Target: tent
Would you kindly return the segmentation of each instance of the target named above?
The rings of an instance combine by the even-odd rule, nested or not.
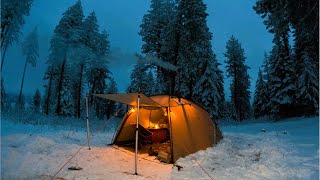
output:
[[[217,125],[210,117],[208,113],[202,108],[196,104],[188,100],[167,95],[159,95],[148,97],[141,93],[139,100],[139,132],[144,133],[141,137],[148,136],[149,131],[152,137],[145,143],[160,143],[169,142],[169,147],[171,162],[173,163],[178,159],[194,152],[205,149],[212,146],[217,143],[223,138],[222,134]],[[130,105],[131,109],[126,113],[117,130],[113,140],[113,144],[120,145],[130,142],[134,142],[135,138],[137,111],[137,101],[138,93],[131,93],[127,94],[95,94],[95,96],[119,102],[125,104]],[[149,139],[145,137],[143,140]]]

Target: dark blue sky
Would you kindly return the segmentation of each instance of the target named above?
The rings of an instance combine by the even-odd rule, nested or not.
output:
[[[213,50],[222,66],[224,72],[224,59],[225,45],[230,36],[233,35],[242,43],[247,58],[246,62],[250,67],[249,73],[251,77],[251,92],[253,92],[259,66],[261,66],[263,59],[264,51],[269,51],[272,46],[272,36],[265,28],[260,17],[256,15],[252,8],[256,0],[239,1],[231,0],[205,0],[209,16],[207,19],[209,28],[213,35]],[[130,75],[134,62],[133,53],[140,53],[142,42],[138,34],[139,28],[143,15],[148,11],[150,4],[150,0],[82,0],[85,15],[88,15],[91,11],[95,11],[97,16],[100,27],[107,30],[113,53],[116,58],[110,59],[110,68],[118,85],[120,92],[124,92],[130,81]],[[40,56],[38,60],[37,67],[28,66],[25,79],[24,93],[32,96],[38,87],[43,92],[43,76],[46,69],[46,62],[48,55],[49,41],[55,27],[58,23],[64,11],[76,1],[74,0],[60,0],[56,1],[40,0],[35,0],[29,16],[26,19],[26,23],[23,29],[23,35],[29,32],[38,25],[39,37]],[[7,53],[2,75],[4,79],[4,85],[7,92],[18,93],[20,87],[23,67],[25,60],[21,52],[21,45],[22,36],[20,42],[11,47]],[[226,95],[229,96],[229,83],[227,80],[225,84]]]

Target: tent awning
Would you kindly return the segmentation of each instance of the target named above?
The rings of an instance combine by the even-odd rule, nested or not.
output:
[[[118,102],[132,106],[136,107],[137,105],[137,103],[138,93],[130,93],[126,94],[92,94],[95,96],[110,100]],[[145,95],[141,93],[140,94],[140,107],[162,107],[162,106],[150,98]]]

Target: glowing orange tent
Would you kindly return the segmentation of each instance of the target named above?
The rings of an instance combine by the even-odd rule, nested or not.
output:
[[[220,141],[223,137],[221,132],[218,127],[203,108],[192,102],[183,98],[179,98],[167,95],[159,95],[148,97],[146,95],[140,94],[139,111],[139,125],[152,132],[157,129],[165,129],[167,130],[170,143],[171,156],[171,162],[175,162],[178,158],[183,157],[191,153],[211,147]],[[119,126],[112,144],[121,144],[135,140],[135,129],[132,125],[136,123],[137,113],[137,101],[138,93],[131,93],[127,94],[96,94],[95,96],[115,101],[132,106],[132,109],[127,112]]]

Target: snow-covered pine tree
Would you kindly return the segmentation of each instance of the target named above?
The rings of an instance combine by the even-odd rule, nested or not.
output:
[[[31,33],[27,35],[23,43],[22,44],[23,55],[26,56],[26,59],[24,67],[22,79],[21,84],[19,97],[18,102],[19,104],[21,101],[22,94],[23,90],[23,87],[25,75],[27,64],[30,63],[34,68],[36,65],[37,59],[39,55],[38,53],[39,49],[38,39],[37,28],[34,28],[34,29]]]
[[[301,21],[294,32],[295,40],[294,38],[295,47],[295,56],[297,64],[296,68],[297,80],[297,87],[300,91],[297,91],[297,107],[300,111],[300,115],[319,115],[319,91],[318,93],[319,85],[319,51],[318,47],[317,47],[319,43],[318,34],[314,34],[315,28],[319,28],[319,21],[315,21],[311,20],[314,16],[316,12],[308,12],[311,17],[307,17],[301,20]],[[319,11],[316,17],[319,17]],[[311,30],[311,26],[313,26],[312,32]],[[317,25],[312,25],[315,23]],[[310,25],[310,21],[312,22]]]
[[[2,0],[1,3],[1,39],[0,37],[2,54],[1,61],[1,71],[3,67],[5,55],[7,50],[11,44],[19,39],[19,37],[22,28],[25,23],[25,21],[24,17],[29,15],[30,9],[32,5],[33,0]]]
[[[72,85],[70,78],[71,74],[65,73],[67,72],[68,64],[67,60],[68,54],[68,50],[78,44],[79,44],[79,38],[81,34],[82,21],[84,16],[80,0],[78,0],[75,4],[68,8],[68,9],[63,15],[61,19],[55,29],[53,37],[51,41],[50,53],[49,58],[52,57],[51,61],[55,60],[58,68],[59,72],[57,76],[57,81],[54,82],[56,87],[55,92],[57,96],[57,99],[55,107],[55,113],[58,115],[68,116],[73,115],[74,108],[72,108],[73,104],[71,93]],[[61,46],[55,46],[57,45],[63,45]]]
[[[107,65],[106,57],[109,55],[110,51],[110,45],[106,31],[97,34],[95,41],[90,41],[92,44],[89,46],[93,48],[92,49],[95,56],[95,58],[90,62],[88,67],[87,70],[87,81],[89,86],[89,90],[90,94],[101,94],[105,93],[107,87],[106,80],[106,79],[111,78],[111,73],[108,68]],[[90,101],[90,105],[93,105],[97,117],[102,118],[105,114],[105,100],[104,100],[100,98],[91,96]]]
[[[294,1],[286,0],[277,1],[267,0],[259,0],[254,7],[254,10],[264,19],[264,23],[269,31],[275,35],[274,40],[275,46],[272,60],[273,68],[277,63],[281,66],[287,67],[277,68],[278,73],[272,72],[272,86],[274,92],[271,93],[274,103],[269,105],[273,107],[273,112],[275,116],[286,117],[294,115],[302,115],[317,112],[313,110],[318,105],[318,93],[314,94],[314,89],[318,89],[319,75],[319,51],[318,46],[319,42],[319,38],[318,34],[319,30],[319,2],[298,0]],[[288,41],[288,33],[289,31],[293,32],[294,38],[294,56],[292,55]],[[312,78],[306,78],[311,74],[315,74],[316,81]],[[295,91],[296,88],[293,86],[296,86],[304,92]],[[280,83],[285,80],[281,87]],[[278,59],[279,63],[274,59]],[[307,62],[311,59],[311,63]],[[308,59],[305,63],[305,58]],[[275,85],[280,87],[273,87]]]
[[[175,13],[175,0],[151,0],[150,10],[144,16],[142,22],[140,26],[140,30],[139,35],[141,36],[144,43],[142,46],[142,52],[147,54],[151,54],[164,61],[173,62],[170,58],[161,52],[163,47],[164,40],[163,39],[167,32],[167,28],[174,17]],[[174,77],[174,73],[159,66],[157,66],[157,77],[161,78],[156,80],[162,88],[157,89],[162,91],[158,93],[170,93],[168,82],[169,84],[168,79]]]
[[[302,52],[302,56],[301,57],[300,62],[298,65],[298,77],[299,75],[297,87],[299,89],[297,98],[298,100],[298,108],[302,110],[301,114],[308,115],[318,115],[319,113],[319,86],[318,69],[315,65],[314,61],[311,56],[312,55],[309,55],[307,50]]]
[[[115,113],[116,109],[115,102],[110,100],[104,100],[104,104],[105,114],[106,115],[108,119]],[[107,94],[113,94],[118,93],[117,85],[113,78],[111,78],[113,77],[109,78],[109,82],[107,88],[105,92]]]
[[[319,38],[318,34],[319,30],[319,2],[315,1],[295,0],[296,1],[286,0],[275,1],[271,0],[258,0],[255,5],[254,9],[258,15],[259,13],[263,19],[265,19],[264,23],[268,29],[274,32],[272,29],[277,27],[277,29],[286,28],[286,24],[290,24],[290,29],[293,29],[294,34],[295,38],[294,42],[295,44],[295,55],[297,60],[299,60],[302,54],[300,53],[304,50],[305,46],[309,46],[308,50],[307,50],[309,54],[312,54],[314,61],[315,65],[318,66],[319,62],[319,51],[318,47],[319,43]]]
[[[193,99],[192,95],[193,93],[193,88],[198,81],[200,77],[204,72],[209,63],[214,57],[211,44],[212,35],[209,30],[206,19],[208,15],[206,12],[206,6],[202,0],[180,0],[178,7],[178,16],[177,14],[179,25],[179,45],[177,61],[178,66],[181,70],[180,71],[179,79],[180,89],[179,93],[185,95],[189,99]],[[186,89],[180,87],[186,87]]]
[[[254,115],[256,118],[259,117],[264,116],[269,114],[269,110],[267,106],[269,100],[268,89],[267,83],[263,80],[263,77],[261,69],[259,69],[258,76],[256,83],[255,90],[253,106],[253,111]]]
[[[100,68],[98,69],[91,69],[91,71],[88,77],[89,82],[91,85],[90,94],[104,94],[106,90],[107,86],[105,79],[109,78],[108,77],[107,73],[104,68]],[[99,118],[103,118],[103,117],[105,113],[105,102],[106,100],[104,99],[92,96],[90,99],[90,104],[93,108],[95,112],[95,115]]]
[[[225,106],[225,100],[224,85],[224,81],[223,72],[224,71],[220,70],[219,66],[221,65],[217,60],[215,64],[216,68],[216,73],[218,78],[217,83],[217,87],[218,93],[220,98],[218,104],[218,117],[216,118],[220,119],[223,118],[223,113]]]
[[[41,97],[40,91],[37,89],[33,97],[33,111],[37,113],[40,112]]]
[[[81,27],[78,38],[78,43],[74,43],[74,44],[69,54],[70,58],[70,64],[72,64],[72,67],[78,67],[76,72],[77,76],[72,79],[73,89],[72,93],[74,101],[75,108],[75,116],[80,118],[81,107],[81,103],[83,95],[83,88],[84,84],[83,83],[85,78],[84,73],[86,70],[88,65],[97,59],[98,56],[96,51],[99,35],[97,20],[95,12],[91,12],[84,20]]]
[[[228,101],[226,101],[224,105],[225,108],[223,110],[223,119],[229,120],[232,119],[239,119],[238,114],[233,103],[234,102]]]
[[[162,58],[160,57],[161,41],[161,37],[163,30],[168,24],[171,21],[172,17],[172,12],[174,11],[175,5],[173,0],[151,0],[150,10],[143,16],[142,23],[140,26],[140,30],[139,34],[142,38],[142,40],[144,43],[142,46],[142,52],[148,54],[150,53],[157,56],[158,58]]]
[[[97,81],[103,81],[110,76],[110,71],[108,70],[106,58],[109,55],[110,51],[110,43],[108,39],[108,35],[106,31],[100,32],[99,31],[98,22],[97,24],[97,19],[94,12],[93,12],[85,19],[84,23],[85,27],[85,44],[89,47],[90,47],[94,56],[94,57],[89,63],[87,70],[87,81],[89,85],[89,91],[90,93],[95,92],[96,87],[95,83],[100,83]],[[97,99],[91,96],[90,100],[90,104],[92,104],[94,99]],[[98,89],[99,93],[103,93],[105,89],[105,86],[104,88],[99,90]]]
[[[5,108],[6,104],[6,94],[4,86],[4,81],[2,77],[1,78],[1,110],[2,112]]]
[[[58,65],[53,61],[49,61],[53,59],[49,56],[49,58],[47,62],[48,66],[43,79],[48,82],[44,86],[45,90],[43,98],[43,103],[42,108],[43,112],[47,115],[53,113],[56,107],[56,101],[57,97],[55,92],[57,88],[56,87],[58,80],[59,70]]]
[[[135,65],[133,70],[132,71],[130,76],[131,82],[127,90],[129,92],[138,92],[139,88],[142,93],[147,95],[150,94],[150,85],[147,78],[147,69],[148,69],[145,64],[141,63],[139,59],[138,61]]]
[[[149,70],[146,77],[146,81],[148,82],[148,90],[147,88],[148,95],[152,95],[155,94],[155,82],[152,71],[150,70]]]
[[[295,63],[292,58],[290,52],[290,48],[288,38],[288,29],[281,31],[277,30],[275,34],[274,41],[275,44],[271,52],[270,65],[271,80],[269,84],[271,88],[270,94],[270,98],[269,107],[272,107],[271,111],[275,118],[282,117],[288,117],[296,114],[297,113],[294,107],[295,106],[296,92],[297,92],[295,78],[296,80],[295,67]]]
[[[227,43],[226,47],[226,51],[223,55],[227,58],[225,62],[227,70],[227,76],[232,78],[232,82],[230,87],[231,91],[231,99],[232,103],[235,107],[237,114],[238,120],[242,121],[243,120],[249,118],[250,114],[250,90],[249,92],[250,85],[249,76],[247,72],[249,67],[245,65],[245,58],[244,51],[241,46],[240,42],[232,35]]]
[[[164,28],[161,37],[162,37],[160,41],[162,45],[160,50],[161,58],[165,61],[177,66],[178,61],[180,36],[180,30],[178,30],[182,27],[178,25],[182,24],[180,22],[181,19],[178,16],[177,11],[177,7],[172,11],[171,16],[172,18],[168,25]],[[156,75],[160,77],[162,76],[163,77],[161,82],[162,86],[166,89],[161,93],[171,94],[181,96],[178,94],[179,88],[179,72],[176,72],[168,70],[164,68],[160,70],[162,75]]]
[[[219,102],[222,98],[221,99],[220,94],[218,91],[218,84],[219,78],[217,72],[218,70],[216,64],[216,60],[214,59],[215,60],[209,62],[208,67],[207,65],[206,70],[204,73],[195,85],[193,91],[193,99],[207,111],[208,111],[210,115],[216,118],[218,118],[219,114]]]
[[[319,1],[306,1],[299,0],[290,2],[289,7],[295,10],[292,14],[291,19],[292,25],[294,29],[294,46],[295,58],[297,63],[296,72],[298,78],[297,81],[297,87],[300,91],[297,91],[297,108],[295,109],[300,110],[299,115],[319,115],[319,47],[318,49],[319,42]],[[295,11],[298,9],[300,11]]]
[[[167,85],[164,80],[164,74],[163,76],[162,72],[158,72],[156,75],[158,76],[155,79],[155,83],[154,94],[164,94],[167,90],[167,88],[168,90]]]

